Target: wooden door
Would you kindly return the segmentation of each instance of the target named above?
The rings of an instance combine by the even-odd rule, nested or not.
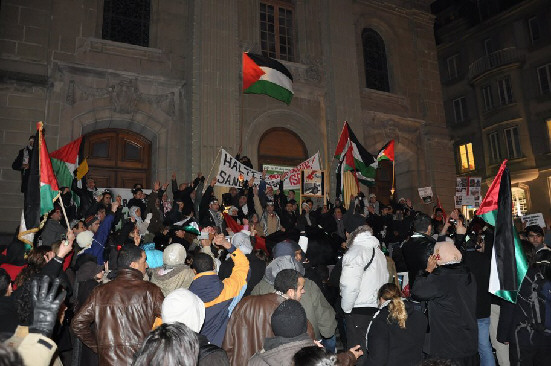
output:
[[[271,164],[287,166],[295,166],[309,158],[308,153],[305,145],[298,135],[291,131],[285,128],[272,128],[265,132],[261,137],[258,148],[258,154],[259,170],[262,171],[264,164]]]
[[[89,170],[88,175],[96,180],[97,187],[132,188],[137,182],[146,188],[150,185],[151,157],[151,142],[140,135],[127,130],[109,129],[95,131],[85,136],[85,142],[84,153],[88,160]]]

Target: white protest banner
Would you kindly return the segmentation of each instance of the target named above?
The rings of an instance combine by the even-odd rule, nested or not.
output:
[[[545,228],[545,222],[542,213],[537,213],[533,214],[525,215],[521,217],[521,221],[527,225],[525,226],[534,225],[538,225],[543,228]]]
[[[117,196],[121,196],[123,205],[124,206],[126,207],[128,201],[130,201],[133,197],[132,189],[130,188],[98,188],[97,193],[99,195],[105,191],[110,191],[112,195],[112,201],[114,202]],[[143,193],[147,195],[151,193],[152,189],[142,189]]]
[[[216,178],[218,186],[227,187],[240,187],[242,183],[239,179],[241,175],[244,181],[249,181],[253,176],[255,179],[255,186],[259,183],[262,173],[252,169],[242,164],[222,148],[221,153],[219,168]],[[319,153],[316,154],[287,172],[283,173],[285,190],[292,189],[298,189],[300,186],[300,171],[304,169],[309,169],[320,170]],[[266,176],[266,183],[277,189],[279,184],[281,174],[271,174]]]

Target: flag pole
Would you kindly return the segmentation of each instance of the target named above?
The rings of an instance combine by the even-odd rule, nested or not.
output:
[[[70,228],[70,226],[66,212],[60,193],[58,193],[58,194],[54,199],[55,202],[56,198],[59,202],[62,209],[62,210],[65,220],[67,227],[68,231]]]
[[[211,168],[207,177],[206,183],[204,186],[203,193],[205,192],[208,187],[208,186],[210,183],[210,177],[212,173],[212,171],[214,167],[214,165],[218,159],[219,156],[221,152],[222,146],[220,146],[219,150],[216,157],[215,158],[211,166]]]
[[[392,179],[392,186],[390,192],[391,192],[391,196],[392,200],[394,198],[395,188],[395,162],[394,160],[392,161],[393,167],[393,171],[392,169],[393,174]]]

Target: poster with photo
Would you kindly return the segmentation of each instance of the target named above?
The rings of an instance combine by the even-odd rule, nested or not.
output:
[[[425,204],[429,204],[432,203],[433,199],[433,196],[432,187],[426,187],[422,188],[418,188],[419,194],[420,197]]]
[[[455,208],[462,208],[463,204],[463,198],[466,197],[460,194],[456,194],[455,197]]]
[[[456,195],[459,195],[466,196],[467,192],[468,181],[468,177],[457,177],[456,180]]]
[[[472,177],[466,176],[468,177],[456,177],[456,195],[469,196],[477,197],[481,195],[481,191],[482,179],[481,177]]]
[[[301,170],[301,188],[300,192],[301,196],[316,197],[324,197],[325,193],[325,172],[321,170]]]

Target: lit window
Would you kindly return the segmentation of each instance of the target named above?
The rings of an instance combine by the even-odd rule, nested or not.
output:
[[[511,187],[511,191],[513,211],[513,215],[518,217],[526,215],[527,209],[527,202],[526,193],[524,189],[517,187]]]
[[[546,120],[546,123],[549,142],[549,148],[551,151],[551,118],[550,118]]]
[[[512,92],[511,81],[510,77],[507,77],[502,79],[498,80],[498,88],[500,101],[501,105],[505,105],[513,103],[513,97]]]
[[[506,146],[509,159],[512,159],[521,157],[520,142],[517,127],[513,127],[504,130],[506,139]]]
[[[484,104],[484,109],[485,111],[489,111],[493,109],[493,101],[491,85],[487,85],[487,86],[482,87],[482,92]]]
[[[264,1],[260,3],[260,25],[261,47],[263,55],[287,61],[294,61],[293,20],[293,5],[284,1]]]
[[[488,135],[488,136],[490,148],[490,160],[492,163],[496,163],[500,162],[501,158],[500,149],[499,137],[498,132],[494,132]]]
[[[474,154],[473,153],[472,147],[472,143],[466,143],[468,144],[460,145],[459,148],[459,153],[461,168],[461,172],[463,172],[475,170]]]
[[[447,61],[448,73],[448,79],[450,80],[454,79],[459,76],[458,75],[458,67],[457,63],[458,55],[454,55],[446,59],[448,60]]]
[[[540,89],[540,93],[543,94],[547,94],[551,92],[551,64],[547,64],[543,66],[542,66],[537,69],[538,76]]]
[[[467,114],[466,101],[465,97],[461,97],[453,100],[453,104],[455,123],[458,123],[466,120],[467,118]]]

